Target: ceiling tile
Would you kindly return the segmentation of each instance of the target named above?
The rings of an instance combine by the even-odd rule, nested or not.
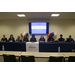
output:
[[[33,14],[36,20],[37,19],[43,18],[43,12],[33,12]]]

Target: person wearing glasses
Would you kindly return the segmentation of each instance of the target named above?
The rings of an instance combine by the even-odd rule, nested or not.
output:
[[[43,36],[41,36],[41,39],[40,37],[39,42],[45,42],[45,40]]]
[[[18,36],[18,39],[17,37],[16,42],[22,42],[22,40],[20,40],[20,36]]]

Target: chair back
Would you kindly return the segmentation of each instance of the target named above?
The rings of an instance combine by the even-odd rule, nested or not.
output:
[[[75,56],[69,56],[68,61],[69,62],[75,62]]]
[[[4,62],[16,62],[16,59],[14,55],[7,55],[3,54]]]
[[[20,59],[21,62],[34,62],[35,61],[34,56],[21,56]]]
[[[49,62],[60,62],[64,61],[64,57],[56,57],[50,56],[49,58]]]

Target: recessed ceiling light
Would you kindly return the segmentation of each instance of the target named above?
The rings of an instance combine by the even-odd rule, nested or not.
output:
[[[18,17],[26,17],[25,14],[17,14]]]
[[[57,17],[61,14],[52,14],[51,17]]]

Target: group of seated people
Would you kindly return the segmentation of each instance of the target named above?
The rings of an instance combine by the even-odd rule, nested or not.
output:
[[[1,42],[17,42],[22,42],[22,40],[20,40],[20,36],[18,36],[18,39],[17,37],[16,41],[15,40],[12,34],[11,33],[9,40],[6,40],[8,39],[4,36],[6,35],[3,35],[3,39],[2,37]],[[58,38],[58,42],[64,43],[65,41],[65,39],[64,39],[62,34],[61,33],[59,40]],[[47,42],[55,42],[54,38],[53,38],[51,34],[47,40]],[[37,42],[36,37],[35,39],[35,35],[32,35],[32,39],[31,37],[30,42]],[[74,41],[71,37],[71,35],[69,35],[69,38],[67,38],[66,42],[74,42]],[[25,35],[23,41],[24,42],[29,42],[27,35]],[[45,39],[42,35],[41,38],[40,37],[39,42],[45,42]]]

